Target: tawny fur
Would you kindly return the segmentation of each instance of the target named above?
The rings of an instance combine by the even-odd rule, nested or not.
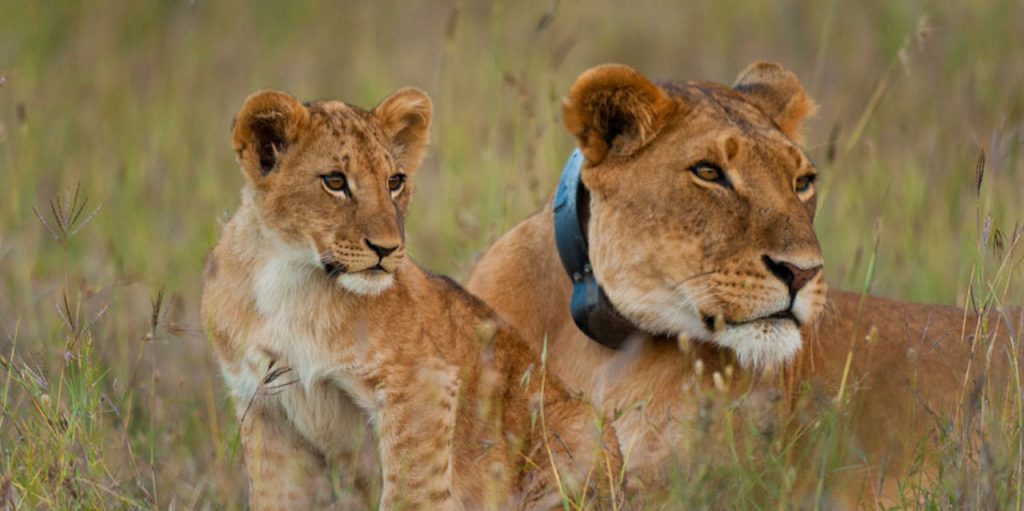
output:
[[[568,384],[611,410],[628,410],[615,423],[629,472],[649,491],[665,484],[671,459],[710,455],[708,446],[688,452],[700,403],[684,391],[695,379],[709,390],[731,364],[737,372],[730,399],[737,399],[753,385],[774,388],[790,401],[803,382],[812,382],[827,396],[838,392],[848,351],[855,346],[847,388],[859,390],[852,452],[863,452],[866,459],[851,456],[844,502],[872,507],[896,496],[893,474],[902,474],[920,441],[937,425],[929,413],[952,414],[986,366],[1005,367],[1005,344],[987,358],[973,341],[976,319],[955,308],[916,305],[868,297],[860,310],[859,295],[827,290],[820,273],[793,297],[793,312],[803,325],[795,338],[778,330],[738,331],[733,325],[762,316],[788,301],[786,286],[763,262],[764,255],[808,268],[822,263],[813,223],[815,190],[797,191],[797,178],[815,171],[799,145],[801,122],[815,107],[794,75],[777,64],[756,63],[742,73],[735,88],[708,82],[665,83],[659,86],[672,105],[668,106],[641,74],[623,66],[602,66],[581,76],[566,99],[566,126],[588,158],[582,179],[592,193],[587,236],[595,274],[621,313],[654,335],[644,335],[623,352],[612,351],[591,340],[575,327],[569,312],[572,284],[558,259],[550,205],[517,226],[491,246],[467,286],[515,325],[535,347],[547,339],[550,368]],[[708,160],[727,170],[731,188],[699,180],[688,168]],[[761,366],[782,367],[781,379],[762,378]],[[620,121],[613,133],[606,129],[608,117]],[[863,339],[873,330],[878,340],[870,344]],[[693,348],[680,351],[677,334],[682,334],[684,345]],[[705,370],[695,374],[695,361]],[[661,124],[646,121],[664,116]],[[715,325],[700,321],[713,316]]]
[[[208,258],[204,281],[203,318],[237,409],[250,479],[251,506],[256,509],[298,509],[347,508],[361,504],[335,502],[329,477],[331,467],[358,472],[350,477],[369,494],[379,455],[382,509],[544,509],[559,505],[563,494],[595,506],[612,498],[622,465],[616,437],[589,405],[568,394],[558,379],[543,373],[541,361],[518,334],[482,303],[448,279],[429,274],[405,256],[404,227],[415,172],[426,147],[431,108],[429,99],[417,89],[402,89],[370,112],[335,100],[304,105],[285,93],[266,91],[249,97],[236,120],[233,141],[245,179],[241,205]],[[344,186],[329,187],[323,175],[343,175]],[[373,436],[361,434],[368,423]]]

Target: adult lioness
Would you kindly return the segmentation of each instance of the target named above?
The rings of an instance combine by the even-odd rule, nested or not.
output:
[[[629,471],[652,483],[665,478],[672,451],[685,450],[699,403],[681,390],[696,378],[709,387],[737,361],[741,376],[756,376],[760,367],[785,367],[785,390],[793,390],[795,381],[812,380],[834,396],[844,383],[862,389],[858,423],[854,424],[858,468],[845,472],[871,484],[854,489],[870,501],[893,488],[875,485],[914,456],[914,446],[935,422],[932,413],[950,413],[983,368],[1001,364],[1007,356],[973,357],[979,344],[972,342],[975,322],[958,309],[906,304],[868,297],[858,315],[860,296],[834,291],[827,294],[820,270],[822,261],[812,224],[815,207],[815,170],[800,147],[800,124],[815,107],[796,77],[777,64],[760,62],[743,71],[733,87],[707,82],[681,82],[655,85],[633,69],[619,65],[599,66],[580,75],[564,103],[564,122],[585,158],[581,178],[588,194],[582,198],[581,218],[592,272],[616,312],[643,334],[625,355],[594,342],[580,330],[569,310],[575,284],[561,260],[550,204],[497,241],[476,268],[467,285],[538,346],[546,340],[552,369],[572,388],[579,389],[611,410],[644,406],[615,422]],[[676,335],[697,341],[690,350],[679,350]],[[733,385],[734,394],[750,387]],[[873,342],[862,342],[871,329]],[[845,371],[851,347],[850,372]]]
[[[257,509],[319,509],[332,504],[327,465],[352,460],[348,441],[367,418],[375,429],[383,476],[381,507],[419,509],[550,508],[564,499],[612,493],[622,465],[613,429],[603,427],[590,406],[569,395],[557,380],[546,378],[540,362],[523,341],[484,304],[447,279],[429,274],[405,257],[404,224],[412,191],[412,179],[426,146],[432,104],[424,93],[411,88],[398,91],[369,112],[335,100],[304,104],[284,93],[267,90],[248,97],[236,120],[232,139],[245,179],[241,204],[208,260],[203,293],[203,317],[236,404],[251,484],[251,503]]]

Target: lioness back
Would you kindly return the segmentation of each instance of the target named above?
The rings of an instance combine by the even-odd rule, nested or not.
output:
[[[303,104],[283,92],[265,91],[249,97],[237,118],[232,138],[245,179],[241,204],[208,259],[203,296],[204,324],[212,339],[239,418],[250,481],[250,502],[256,509],[316,509],[357,504],[334,502],[329,468],[357,470],[351,478],[370,494],[374,453],[379,457],[382,508],[441,509],[542,509],[557,505],[562,499],[611,499],[622,462],[614,433],[587,404],[569,395],[557,379],[545,375],[540,361],[517,332],[480,301],[448,279],[427,273],[405,256],[404,224],[416,171],[426,147],[431,101],[419,90],[403,88],[369,112],[335,100]],[[373,430],[370,450],[360,445],[364,423]]]

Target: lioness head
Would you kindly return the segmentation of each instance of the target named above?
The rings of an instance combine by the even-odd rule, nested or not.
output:
[[[430,99],[418,89],[406,88],[395,92],[370,112],[339,101],[320,101],[303,104],[284,92],[262,91],[247,98],[233,127],[233,145],[247,182],[244,193],[254,204],[268,233],[295,262],[320,268],[347,290],[360,294],[379,294],[393,283],[393,274],[404,255],[404,224],[412,189],[412,175],[420,164],[427,143],[431,109]]]
[[[626,317],[649,332],[684,335],[732,349],[744,367],[774,366],[788,361],[801,346],[800,326],[814,321],[824,307],[826,287],[822,274],[822,257],[812,224],[815,208],[815,168],[799,145],[801,120],[815,109],[796,76],[776,64],[761,62],[742,72],[733,88],[705,81],[655,85],[634,69],[621,65],[603,65],[580,75],[563,106],[565,126],[576,138],[586,160],[581,179],[592,195],[587,233],[593,270],[614,306]]]

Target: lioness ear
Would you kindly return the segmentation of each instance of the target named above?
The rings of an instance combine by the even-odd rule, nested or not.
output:
[[[375,107],[372,113],[390,143],[392,153],[399,167],[406,173],[412,173],[417,169],[422,160],[429,141],[429,129],[432,112],[432,104],[430,98],[422,91],[414,87],[405,87],[392,94]]]
[[[308,122],[309,114],[307,110],[298,100],[284,92],[266,90],[252,94],[247,98],[235,120],[232,137],[233,146],[243,170],[251,179],[255,180],[270,173],[278,164],[281,157],[296,140],[300,129]]]
[[[610,154],[620,157],[628,157],[649,143],[664,126],[666,119],[675,108],[675,104],[664,90],[654,84],[633,68],[618,64],[607,64],[590,69],[581,74],[572,87],[568,98],[563,101],[563,116],[566,129],[577,138],[579,147],[588,162],[592,165],[599,164]]]
[[[801,126],[804,119],[812,115],[816,108],[816,104],[808,95],[796,75],[775,62],[755,62],[740,74],[733,89],[744,95],[748,101],[758,107],[789,137],[797,142],[802,142]]]

